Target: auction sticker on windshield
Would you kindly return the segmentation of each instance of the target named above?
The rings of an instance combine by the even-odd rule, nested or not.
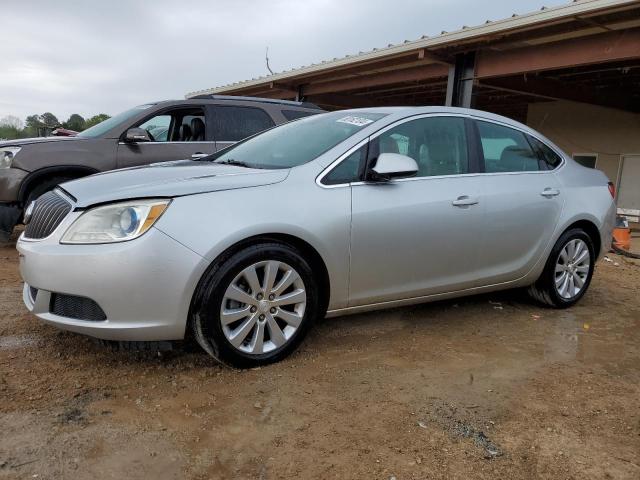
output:
[[[354,116],[349,116],[336,120],[336,122],[349,124],[360,127],[373,123],[373,120],[368,119],[366,118]]]

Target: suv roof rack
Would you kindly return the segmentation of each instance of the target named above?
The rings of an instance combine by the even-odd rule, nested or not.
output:
[[[250,101],[264,103],[269,103],[286,105],[322,110],[319,106],[310,102],[304,102],[267,98],[243,96],[222,95],[210,94],[203,94],[190,97],[190,99],[210,99],[215,100],[238,101]]]

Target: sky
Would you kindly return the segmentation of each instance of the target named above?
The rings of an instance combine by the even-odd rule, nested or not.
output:
[[[269,48],[270,66],[276,72],[421,37],[499,19],[565,3],[557,0],[264,0],[169,1],[117,0],[3,0],[0,7],[3,33],[0,43],[0,118],[12,114],[23,119],[28,115],[50,111],[62,121],[75,112],[87,118],[99,113],[115,114],[133,106],[156,100],[183,98],[187,92],[218,86],[267,74],[264,49]]]

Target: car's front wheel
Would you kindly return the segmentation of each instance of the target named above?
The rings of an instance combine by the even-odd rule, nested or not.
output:
[[[278,243],[262,243],[245,248],[213,265],[204,276],[197,289],[192,310],[192,325],[194,336],[203,349],[223,363],[242,368],[251,367],[278,361],[290,354],[300,343],[320,312],[318,286],[309,264],[298,250],[290,246]]]
[[[588,234],[580,229],[570,229],[559,238],[551,252],[542,274],[535,284],[530,287],[529,292],[532,297],[542,303],[557,308],[565,308],[574,304],[584,295],[590,284],[593,273],[595,258],[593,243]]]

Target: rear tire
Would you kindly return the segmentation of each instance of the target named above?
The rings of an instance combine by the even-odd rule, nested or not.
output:
[[[536,282],[529,287],[528,293],[535,300],[547,306],[554,308],[567,308],[578,302],[586,292],[590,284],[593,274],[595,259],[595,252],[592,240],[587,233],[580,229],[571,229],[562,234],[552,249],[542,274]]]
[[[192,305],[191,326],[195,339],[205,351],[222,363],[239,368],[248,368],[276,362],[288,356],[298,347],[317,318],[322,315],[318,283],[309,264],[298,250],[288,245],[270,242],[250,246],[217,262],[204,275],[197,288]],[[281,287],[291,281],[285,288]]]

